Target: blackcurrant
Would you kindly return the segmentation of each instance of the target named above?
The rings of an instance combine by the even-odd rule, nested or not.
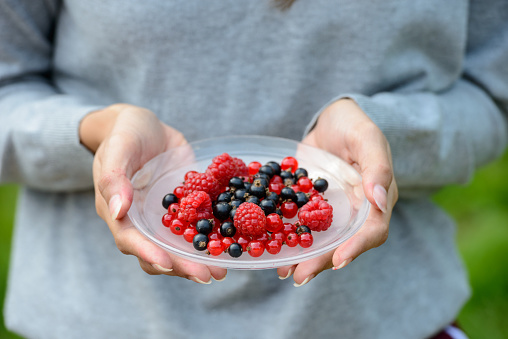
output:
[[[211,221],[207,219],[200,219],[196,224],[196,230],[200,233],[206,235],[212,232],[213,228],[213,225]]]
[[[243,201],[241,202],[245,201],[246,196],[247,194],[247,190],[243,188],[244,189],[237,189],[234,194],[234,198]]]
[[[178,199],[175,194],[171,193],[167,194],[163,197],[162,204],[165,209],[168,209],[170,205],[174,203],[178,203]]]
[[[241,189],[245,188],[243,179],[239,177],[234,177],[229,180],[229,187],[233,189]]]
[[[308,173],[306,169],[302,168],[298,168],[294,173],[294,177],[297,179],[299,179],[301,177],[308,177]]]
[[[225,202],[229,203],[231,200],[233,196],[233,194],[229,191],[227,191],[220,194],[219,195],[217,199],[217,202]]]
[[[262,199],[266,197],[266,186],[262,185],[259,181],[254,181],[253,185],[251,185],[251,186],[248,193],[251,195],[258,197],[260,199]]]
[[[243,204],[243,201],[238,199],[235,199],[231,200],[230,204],[232,208],[232,209],[236,209],[242,202]]]
[[[222,236],[227,237],[232,237],[235,235],[236,231],[236,229],[233,223],[234,222],[226,221],[220,226],[220,232]]]
[[[292,173],[289,171],[281,171],[280,175],[283,180],[284,184],[288,178],[289,179],[293,181],[294,183],[294,178],[293,173]]]
[[[265,199],[261,201],[259,205],[266,215],[268,215],[275,212],[277,208],[276,204],[273,200],[267,199]]]
[[[270,166],[273,170],[274,171],[274,175],[280,175],[281,171],[281,167],[280,166],[277,162],[273,161],[269,161],[266,165]]]
[[[303,233],[309,233],[310,235],[311,231],[309,227],[304,225],[299,225],[296,231],[296,233],[299,235]]]
[[[322,193],[326,191],[328,187],[328,183],[326,179],[318,178],[314,183],[314,190],[315,188],[318,192]]]
[[[230,204],[226,202],[218,202],[213,208],[213,214],[218,220],[223,221],[229,218],[229,214],[232,208]]]
[[[265,165],[261,167],[260,168],[258,172],[258,173],[262,174],[266,174],[267,176],[271,178],[274,174],[274,171],[272,167],[267,165]]]
[[[255,203],[253,204],[259,205],[261,201],[260,200],[258,197],[251,195],[246,198],[246,202]]]
[[[290,200],[295,201],[296,199],[296,194],[292,188],[290,187],[283,187],[280,194],[280,198],[283,200]]]
[[[207,236],[205,234],[199,233],[195,235],[193,239],[193,245],[195,249],[199,251],[203,251],[207,249],[207,245],[209,240]]]
[[[308,195],[303,192],[296,192],[296,199],[295,201],[298,207],[299,208],[306,204],[309,200]]]
[[[233,243],[229,246],[228,251],[229,255],[232,257],[236,258],[241,256],[243,252],[242,247],[242,246],[237,243]]]
[[[279,200],[279,195],[277,193],[273,192],[272,193],[271,191],[267,193],[266,199],[273,200],[276,204]]]
[[[254,178],[253,183],[254,184],[258,183],[266,187],[268,187],[269,183],[269,179],[267,179],[263,177],[256,177],[258,178]]]

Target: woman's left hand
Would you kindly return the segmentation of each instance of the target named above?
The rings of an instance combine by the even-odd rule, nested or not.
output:
[[[345,267],[361,254],[368,250],[382,245],[387,239],[392,210],[398,198],[397,186],[394,178],[390,147],[383,133],[365,113],[351,99],[341,99],[329,106],[320,116],[314,129],[306,136],[302,142],[325,150],[338,156],[353,166],[362,175],[362,183],[365,194],[372,207],[365,223],[359,231],[336,249],[319,257],[291,266],[278,268],[277,273],[282,280],[292,275],[297,287],[306,284],[321,272],[331,268],[335,270]]]

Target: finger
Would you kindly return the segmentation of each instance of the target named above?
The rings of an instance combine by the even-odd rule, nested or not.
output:
[[[334,252],[332,251],[313,259],[308,260],[297,265],[293,274],[294,284],[295,287],[300,287],[308,283],[320,273],[324,270],[328,269],[332,267],[332,259]]]
[[[279,277],[279,279],[284,280],[290,277],[293,273],[296,268],[297,265],[293,265],[291,266],[285,266],[277,268],[277,273]]]
[[[373,248],[380,246],[386,241],[388,237],[390,216],[391,216],[391,207],[388,213],[384,213],[377,209],[371,209],[368,217],[361,229],[353,236],[340,246],[334,251],[332,260],[334,270],[341,269],[349,264],[361,254]]]
[[[211,274],[211,276],[214,280],[218,281],[222,281],[226,279],[227,274],[227,270],[223,268],[212,266],[208,266],[208,268]]]

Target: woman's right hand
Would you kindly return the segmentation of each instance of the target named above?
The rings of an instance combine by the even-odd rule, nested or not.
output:
[[[135,106],[124,104],[116,104],[91,113],[82,120],[79,130],[81,142],[95,154],[93,172],[97,213],[108,225],[118,248],[122,253],[136,256],[142,269],[149,274],[163,274],[182,277],[200,283],[210,283],[212,277],[216,280],[222,280],[227,274],[225,269],[194,263],[171,254],[151,242],[137,230],[128,217],[127,212],[132,204],[133,196],[133,190],[130,180],[135,172],[153,157],[174,147],[186,144],[184,136],[178,131],[163,123],[149,110]]]

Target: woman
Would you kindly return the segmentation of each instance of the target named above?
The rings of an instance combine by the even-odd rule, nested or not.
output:
[[[0,1],[0,99],[2,179],[23,185],[19,203],[6,308],[6,325],[26,337],[59,338],[192,338],[198,336],[236,338],[265,337],[424,338],[434,335],[451,323],[470,294],[467,279],[455,247],[453,222],[428,200],[431,193],[446,184],[467,182],[476,168],[495,158],[506,148],[506,114],[508,107],[507,26],[508,7],[503,1],[414,1],[363,2],[298,0],[282,11],[272,1],[208,1],[204,4],[191,1],[140,2],[131,0],[115,3],[99,1]],[[272,271],[231,271],[194,264],[160,250],[137,232],[126,215],[133,193],[129,181],[134,172],[155,155],[187,141],[228,134],[263,134],[299,139],[343,157],[361,172],[366,195],[373,207],[362,230],[336,250],[317,259]],[[277,278],[292,278],[299,289]],[[142,269],[122,253],[136,256]]]

